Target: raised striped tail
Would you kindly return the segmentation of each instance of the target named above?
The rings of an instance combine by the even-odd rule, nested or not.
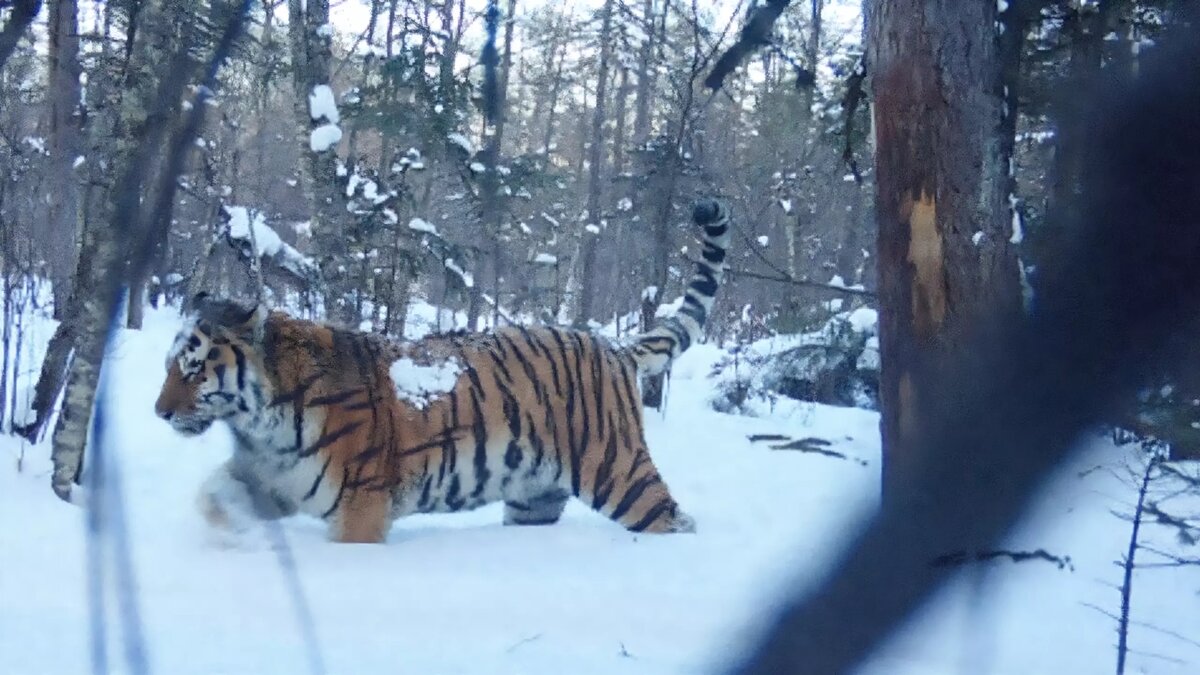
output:
[[[711,309],[718,286],[723,277],[725,253],[730,239],[730,226],[728,210],[722,202],[712,199],[704,199],[696,202],[693,208],[693,221],[703,229],[704,248],[695,273],[686,290],[681,307],[672,315],[659,320],[651,330],[635,339],[629,348],[641,373],[651,375],[664,371],[672,361],[703,335],[703,327]]]

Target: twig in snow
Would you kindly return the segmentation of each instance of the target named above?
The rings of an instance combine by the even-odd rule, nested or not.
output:
[[[517,642],[504,651],[507,653],[511,653],[523,645],[533,642],[541,638],[543,634],[541,633],[536,633]]]
[[[779,442],[791,440],[791,437],[780,434],[752,434],[747,437],[750,442]]]
[[[978,551],[971,553],[959,551],[938,556],[930,564],[935,567],[961,566],[973,562],[984,562],[1001,558],[1007,558],[1016,563],[1032,560],[1043,560],[1055,564],[1058,569],[1067,569],[1074,572],[1074,567],[1069,556],[1056,556],[1043,549],[1038,549],[1033,551],[1021,551],[999,550]]]
[[[1118,625],[1117,663],[1116,668],[1117,675],[1123,675],[1129,650],[1128,643],[1128,631],[1132,590],[1133,571],[1137,552],[1139,545],[1138,539],[1146,504],[1146,497],[1150,481],[1154,471],[1161,460],[1161,455],[1152,454],[1141,477],[1135,509],[1133,514],[1130,538],[1126,554],[1120,564],[1123,566],[1123,579],[1119,590],[1121,598],[1120,613],[1117,619]]]
[[[773,434],[753,434],[748,437],[751,442],[774,442],[769,447],[773,450],[792,450],[801,452],[817,454],[829,457],[853,461],[863,466],[867,466],[868,462],[862,459],[851,457],[841,452],[828,449],[831,444],[829,440],[813,437],[807,437],[800,439],[793,439],[785,435]]]

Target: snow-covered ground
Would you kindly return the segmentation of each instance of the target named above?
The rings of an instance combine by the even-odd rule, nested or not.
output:
[[[816,583],[861,518],[876,504],[879,475],[877,415],[861,410],[801,405],[780,406],[767,417],[749,418],[715,413],[708,407],[710,366],[722,352],[700,344],[685,354],[673,371],[666,414],[648,412],[648,445],[678,500],[699,523],[696,535],[636,536],[573,502],[558,525],[538,528],[503,527],[499,505],[466,514],[411,517],[397,523],[385,545],[334,545],[317,521],[298,517],[283,523],[315,622],[321,652],[329,673],[521,673],[717,673],[744,651],[793,585]],[[220,427],[192,440],[178,436],[152,414],[164,357],[180,318],[168,311],[148,311],[144,331],[123,333],[113,348],[113,428],[152,673],[307,673],[306,651],[285,580],[265,529],[231,544],[210,535],[192,505],[199,482],[230,453],[230,436]],[[1042,562],[996,562],[971,568],[863,670],[869,673],[1095,673],[1114,669],[1115,623],[1088,603],[1116,613],[1121,570],[1112,564],[1128,545],[1128,526],[1109,512],[1132,504],[1135,490],[1098,464],[1119,470],[1133,453],[1098,440],[1048,485],[1031,521],[1015,535],[1011,545],[1070,556],[1074,571]],[[0,674],[78,673],[88,671],[84,514],[49,491],[48,447],[29,447],[0,436]],[[1133,617],[1179,635],[1135,624],[1129,673],[1200,673],[1200,568],[1140,570],[1135,577]],[[761,432],[827,439],[831,449],[860,461],[769,448],[746,437]],[[113,644],[113,672],[120,672],[120,650]],[[1170,547],[1168,534],[1147,532]]]

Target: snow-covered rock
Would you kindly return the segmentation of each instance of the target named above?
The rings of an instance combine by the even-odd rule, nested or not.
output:
[[[805,334],[769,337],[730,351],[713,369],[716,386],[712,401],[713,408],[721,411],[756,415],[780,398],[873,409],[877,408],[878,368],[877,312],[867,306],[834,315],[820,330]]]

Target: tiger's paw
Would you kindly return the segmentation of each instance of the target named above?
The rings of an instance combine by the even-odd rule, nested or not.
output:
[[[694,519],[689,515],[681,511],[677,511],[674,517],[667,527],[666,532],[675,533],[696,533],[696,524]]]

